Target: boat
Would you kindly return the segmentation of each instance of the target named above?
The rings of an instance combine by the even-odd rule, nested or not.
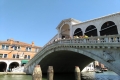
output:
[[[98,69],[95,69],[95,72],[98,73],[103,73],[103,71]]]
[[[104,71],[108,71],[108,69],[107,68],[103,68],[100,70]]]

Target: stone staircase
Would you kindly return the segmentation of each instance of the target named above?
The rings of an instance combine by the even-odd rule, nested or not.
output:
[[[12,72],[24,72],[24,66],[22,67],[17,67],[12,69]]]

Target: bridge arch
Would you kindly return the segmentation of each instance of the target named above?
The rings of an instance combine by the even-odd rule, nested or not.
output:
[[[39,63],[37,63],[41,65],[41,70],[42,68],[43,73],[46,73],[48,66],[53,66],[55,70],[56,73],[57,71],[60,72],[62,71],[65,72],[63,71],[67,72],[69,71],[70,72],[74,71],[74,66],[76,66],[76,65],[80,67],[81,70],[87,65],[91,62],[95,60],[99,61],[100,62],[110,69],[119,74],[119,71],[117,67],[116,67],[112,64],[108,62],[103,59],[103,51],[101,48],[101,50],[99,49],[87,49],[89,48],[85,49],[80,49],[79,50],[80,46],[57,46],[59,47],[49,49],[49,51],[45,52],[45,53],[39,60],[38,59]],[[58,60],[62,60],[62,56],[63,58],[64,64],[63,64]],[[99,54],[97,55],[96,56],[96,51]],[[102,57],[97,56],[100,55],[102,56]],[[57,66],[57,68],[55,64],[59,65]],[[65,56],[66,53],[68,56]],[[69,56],[70,54],[72,56]],[[69,60],[68,61],[68,62],[65,61]],[[61,69],[65,68],[64,69],[64,70]],[[53,54],[55,55],[52,55]],[[83,57],[80,57],[81,56]],[[72,58],[73,57],[75,58]],[[56,58],[58,59],[55,59]]]
[[[78,66],[82,69],[86,66],[93,61],[95,61],[93,59],[84,55],[80,54],[76,52],[65,50],[61,50],[59,51],[53,52],[45,56],[39,63],[39,64],[41,67],[43,73],[47,73],[46,72],[48,68],[48,66],[53,66],[54,68],[54,72],[57,73],[64,73],[62,72],[67,73],[74,72],[74,67],[77,66]],[[86,59],[87,57],[87,61]]]
[[[68,24],[64,24],[61,28],[60,31],[62,40],[64,38],[69,38],[70,36],[70,28]]]
[[[108,21],[106,22],[101,26],[100,35],[100,36],[109,35],[113,35],[118,34],[118,30],[116,24],[112,21]]]
[[[110,69],[115,72],[119,75],[120,75],[120,67],[119,69],[120,63],[119,64],[120,60],[120,42],[119,42],[120,40],[120,35],[111,35],[109,36],[92,37],[91,39],[91,37],[80,39],[67,39],[59,40],[55,42],[54,42],[51,44],[44,46],[42,50],[32,58],[30,62],[28,62],[28,63],[25,67],[25,71],[27,72],[28,67],[30,67],[29,72],[32,73],[33,67],[31,67],[31,66],[39,64],[43,67],[45,68],[47,65],[47,67],[50,66],[54,66],[53,64],[55,63],[50,64],[46,62],[49,62],[50,58],[46,58],[50,56],[47,56],[53,54],[57,55],[56,54],[60,52],[60,53],[64,53],[63,55],[68,54],[68,56],[73,53],[70,52],[76,53],[75,54],[77,53],[81,55],[81,54],[90,58],[89,62],[90,61],[93,61],[90,59],[96,60],[100,62]],[[80,66],[81,71],[83,68],[83,66],[85,67],[87,65],[84,66],[85,65],[81,65]],[[84,58],[85,60],[84,59],[81,63],[85,64],[84,63],[86,62],[83,63],[86,59]],[[112,38],[117,38],[115,37],[119,38],[118,40]],[[56,59],[54,58],[53,57],[54,61],[56,61],[58,60],[54,60]],[[69,70],[66,71],[72,70],[71,69],[70,67]],[[46,70],[42,71],[45,72],[46,72]],[[56,58],[60,58],[58,57],[60,56],[56,57]],[[68,61],[66,60],[68,59],[64,60],[64,61]],[[53,55],[51,55],[53,56],[55,55]],[[92,40],[94,41],[91,41]],[[64,52],[65,50],[65,53]],[[42,64],[43,63],[45,64]],[[76,64],[75,65],[76,67]],[[72,69],[73,71],[73,68]]]
[[[81,28],[77,28],[74,32],[74,35],[72,36],[83,36],[83,32]]]
[[[0,62],[0,72],[2,72],[6,71],[7,65],[7,63],[5,62]]]
[[[85,35],[90,36],[88,37],[94,36],[98,36],[97,32],[97,28],[93,25],[91,25],[87,27],[85,31]]]

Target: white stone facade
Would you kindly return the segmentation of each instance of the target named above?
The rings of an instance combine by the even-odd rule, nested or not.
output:
[[[93,62],[91,63],[85,67],[82,71],[83,72],[90,71],[94,71],[95,67],[94,69],[94,63]]]
[[[7,66],[5,71],[7,71],[9,68],[10,64],[15,62],[16,64],[17,62],[20,67],[21,65],[21,60],[0,60],[0,62],[4,62]]]
[[[120,13],[114,13],[116,14],[112,14],[98,18],[91,20],[83,22],[76,20],[72,18],[66,19],[61,21],[59,25],[58,25],[56,29],[57,29],[58,33],[46,44],[52,43],[54,40],[59,39],[63,38],[62,37],[62,35],[66,35],[70,37],[71,38],[73,38],[74,33],[77,28],[80,28],[82,31],[84,36],[85,32],[85,31],[90,25],[94,25],[97,29],[97,33],[99,37],[100,35],[100,33],[102,25],[108,21],[110,21],[114,22],[117,27],[118,33],[119,35],[120,33],[120,26],[119,28],[120,24]]]

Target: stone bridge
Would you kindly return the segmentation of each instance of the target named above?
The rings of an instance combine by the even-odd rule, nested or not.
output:
[[[55,73],[66,72],[74,72],[74,66],[79,66],[81,70],[87,65],[91,62],[96,60],[100,62],[110,69],[117,73],[119,76],[120,74],[120,35],[112,35],[108,36],[108,35],[106,36],[90,37],[86,38],[68,39],[66,39],[58,40],[43,47],[43,49],[36,54],[33,59],[32,59],[27,63],[25,67],[25,71],[29,74],[32,74],[33,70],[35,66],[35,65],[40,64],[41,68],[43,73],[46,73],[47,71],[48,66],[53,66]]]

